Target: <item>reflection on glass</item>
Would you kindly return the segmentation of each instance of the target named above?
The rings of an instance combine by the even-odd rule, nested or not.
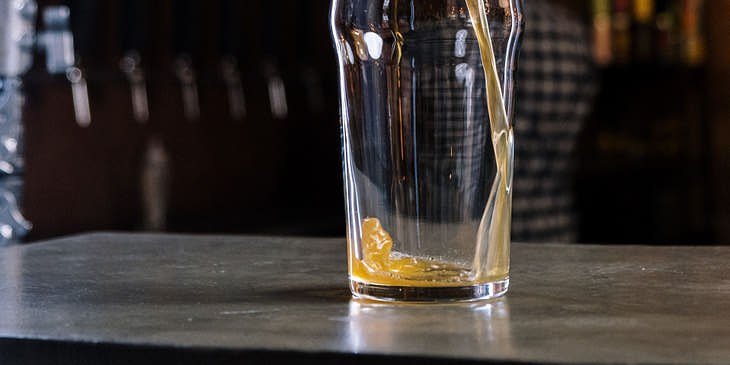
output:
[[[363,40],[367,47],[368,53],[372,59],[376,60],[381,58],[383,43],[383,39],[377,34],[373,32],[368,32],[364,34]]]
[[[388,304],[360,299],[352,299],[349,304],[349,312],[347,332],[347,344],[352,352],[359,353],[364,351],[426,355],[439,355],[434,348],[433,343],[438,343],[440,349],[445,343],[453,347],[450,351],[455,353],[462,352],[488,354],[492,357],[508,357],[514,354],[514,348],[510,325],[510,317],[508,301],[504,298],[496,301],[473,303],[463,303],[432,305]]]

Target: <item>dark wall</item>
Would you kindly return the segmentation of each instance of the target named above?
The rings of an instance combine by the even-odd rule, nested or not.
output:
[[[265,232],[325,234],[342,234],[344,228],[339,157],[339,128],[334,59],[327,26],[328,1],[277,1],[275,7],[265,7],[262,2],[239,2],[235,14],[224,13],[237,23],[240,46],[233,50],[239,59],[248,114],[244,120],[233,120],[228,113],[228,99],[219,66],[222,55],[222,1],[156,1],[146,4],[146,16],[124,17],[128,1],[71,1],[72,19],[82,68],[86,71],[93,122],[88,129],[75,124],[70,86],[63,76],[49,76],[43,68],[42,54],[36,58],[36,66],[26,79],[26,174],[25,213],[35,226],[31,239],[88,230],[130,230],[142,226],[141,180],[147,143],[153,139],[161,141],[170,156],[168,230],[192,232]],[[118,65],[124,52],[125,34],[139,28],[146,30],[140,57],[147,74],[150,109],[149,123],[141,124],[133,120],[129,85]],[[173,65],[182,38],[189,51],[198,77],[201,117],[196,122],[184,119],[181,90]],[[270,53],[278,63],[289,101],[289,117],[280,121],[271,116],[262,61],[264,53]],[[307,97],[318,92],[324,103],[321,110],[311,110]],[[304,77],[313,77],[322,89],[310,85]],[[181,12],[193,15],[180,22]],[[278,36],[266,36],[278,28]]]
[[[93,121],[87,129],[75,124],[70,86],[63,76],[49,76],[43,68],[43,55],[37,55],[35,67],[26,79],[26,174],[25,213],[35,226],[31,239],[91,230],[134,230],[144,226],[141,180],[149,141],[161,141],[170,156],[168,230],[190,232],[237,232],[344,235],[336,71],[327,22],[328,0],[233,1],[233,8],[222,8],[226,1],[190,1],[72,0],[71,4],[81,66],[87,72]],[[629,243],[730,243],[730,193],[727,182],[730,177],[730,144],[727,47],[730,43],[727,1],[706,1],[707,61],[700,66],[686,67],[647,63],[601,68],[602,87],[593,114],[581,136],[576,179],[580,205],[582,241]],[[144,125],[133,121],[129,85],[118,66],[127,44],[136,37],[142,39],[141,56],[147,75],[150,109],[150,121]],[[226,48],[238,57],[249,112],[243,121],[234,120],[229,116],[226,87],[220,74],[220,62]],[[180,84],[173,69],[177,53],[189,51],[198,79],[201,119],[190,122],[184,118]],[[277,62],[289,100],[289,116],[282,121],[271,116],[264,63],[269,57]],[[560,0],[562,4],[591,26],[589,1]],[[222,26],[228,18],[236,23],[235,37],[223,37]],[[322,109],[313,108],[312,95],[323,99]],[[131,3],[144,4],[145,12],[128,10]],[[41,7],[60,1],[40,1]]]

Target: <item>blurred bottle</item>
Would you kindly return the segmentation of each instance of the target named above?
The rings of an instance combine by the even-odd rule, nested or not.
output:
[[[612,47],[613,61],[618,64],[625,64],[631,62],[631,12],[629,0],[614,0],[613,3],[612,30]]]
[[[677,64],[679,59],[680,19],[680,11],[678,1],[662,1],[657,3],[656,14],[656,24],[654,41],[656,57],[659,62],[666,64]]]
[[[592,0],[593,24],[593,56],[595,61],[598,65],[605,66],[611,63],[612,59],[611,20],[611,0]]]
[[[691,66],[696,66],[702,64],[705,58],[705,44],[702,19],[703,20],[704,0],[682,0],[682,58],[685,63]]]
[[[651,61],[653,54],[653,23],[655,12],[655,4],[654,0],[634,0],[633,5],[633,23],[632,30],[633,36],[632,43],[632,56],[634,62],[645,63]]]

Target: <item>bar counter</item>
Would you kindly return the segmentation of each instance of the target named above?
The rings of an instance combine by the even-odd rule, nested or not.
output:
[[[507,296],[496,300],[454,304],[387,304],[351,299],[347,286],[345,240],[336,238],[95,233],[24,245],[0,247],[0,364],[226,364],[260,362],[270,364],[310,361],[320,363],[392,364],[417,363],[568,364],[726,364],[730,362],[730,247],[569,245],[555,244],[512,244],[511,288]]]

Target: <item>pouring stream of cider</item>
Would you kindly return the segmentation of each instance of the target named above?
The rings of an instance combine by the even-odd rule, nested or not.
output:
[[[477,35],[486,81],[488,113],[491,126],[492,140],[497,168],[497,175],[483,216],[479,226],[477,237],[477,248],[475,254],[474,265],[476,279],[506,276],[509,268],[509,250],[511,215],[514,148],[513,132],[507,117],[494,54],[484,0],[465,0],[469,11],[474,30]],[[486,256],[486,263],[481,262]]]

